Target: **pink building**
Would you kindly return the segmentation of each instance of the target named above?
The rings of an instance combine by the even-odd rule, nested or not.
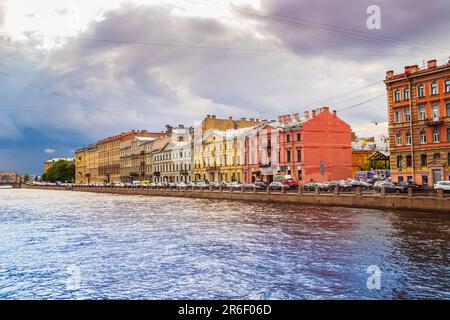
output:
[[[301,119],[298,114],[279,116],[277,121],[265,122],[255,128],[254,135],[246,137],[244,151],[243,176],[246,183],[261,179],[270,183],[276,175],[291,176],[296,183],[306,183],[312,181],[320,182],[344,179],[352,177],[351,127],[337,116],[335,112],[330,112],[328,106],[312,111],[312,113],[306,112]]]

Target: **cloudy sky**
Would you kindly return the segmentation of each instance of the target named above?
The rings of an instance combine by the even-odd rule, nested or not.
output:
[[[97,0],[39,0],[0,0],[0,170],[16,170],[22,173],[41,173],[43,161],[49,157],[72,156],[75,149],[109,135],[132,129],[162,130],[166,124],[193,124],[207,114],[215,114],[219,117],[253,117],[273,119],[280,114],[303,111],[325,105],[338,110],[338,114],[361,136],[380,134],[386,131],[386,99],[382,81],[387,70],[401,71],[404,65],[419,64],[436,57],[441,62],[449,60],[450,50],[450,2],[446,0],[369,0],[326,1],[322,0],[140,0],[133,1]],[[369,29],[367,7],[377,5],[380,9],[380,29]]]

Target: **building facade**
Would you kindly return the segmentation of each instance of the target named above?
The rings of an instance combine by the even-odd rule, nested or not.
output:
[[[153,159],[152,162],[154,182],[158,183],[162,182],[166,183],[171,182],[183,182],[188,183],[192,181],[192,156],[193,134],[193,127],[187,128],[180,124],[177,128],[170,128],[163,138],[155,142],[152,154]]]
[[[16,173],[18,172],[0,172],[0,183],[19,183],[20,181],[20,176]]]
[[[121,181],[125,183],[133,181],[147,181],[151,182],[152,178],[152,143],[157,139],[149,137],[136,137],[132,140],[128,140],[121,143],[120,150],[120,169]]]
[[[136,137],[145,137],[158,138],[162,133],[150,133],[145,130],[135,131],[134,130],[129,132],[124,133],[101,140],[97,142],[98,164],[98,183],[121,183],[120,160],[120,150],[121,146],[124,142],[133,140]]]
[[[235,121],[231,117],[227,119],[217,119],[215,115],[208,115],[195,130],[193,152],[193,181],[204,180],[217,182],[228,181],[226,182],[236,181],[241,182],[243,179],[242,163],[243,157],[243,143],[245,140],[246,130],[250,130],[255,126],[260,124],[260,120],[251,118],[248,121],[245,117]]]
[[[389,161],[385,160],[382,161],[378,160],[372,160],[374,153],[379,152],[385,157],[389,157],[388,138],[383,136],[378,137],[362,138],[355,139],[352,143],[352,173],[354,178],[358,172],[363,171],[367,171],[373,169],[389,169]]]
[[[438,66],[436,60],[430,60],[425,68],[420,69],[417,65],[406,66],[402,74],[394,74],[394,71],[387,71],[385,81],[388,101],[389,131],[392,181],[399,182],[408,180],[420,184],[431,186],[438,181],[450,179],[449,161],[450,157],[450,62]]]
[[[85,147],[87,148],[82,148],[75,151],[75,163],[76,167],[75,176],[75,183],[80,184],[84,184],[88,183],[86,174],[87,170],[87,149],[89,148]]]
[[[270,183],[275,176],[283,176],[298,183],[304,183],[312,181],[321,182],[348,178],[352,176],[351,129],[349,125],[336,116],[336,112],[330,113],[328,106],[312,111],[311,118],[309,112],[305,112],[304,117],[300,118],[298,114],[280,116],[277,121],[267,122],[252,132],[256,135],[246,138],[243,168],[246,183],[259,179]]]

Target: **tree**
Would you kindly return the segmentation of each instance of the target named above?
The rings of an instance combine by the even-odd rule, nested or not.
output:
[[[50,168],[49,168],[47,172],[42,175],[42,180],[49,182],[73,182],[75,178],[75,164],[71,162],[64,160],[59,160]]]
[[[30,178],[29,174],[26,173],[23,177],[23,182],[27,182],[31,179]]]

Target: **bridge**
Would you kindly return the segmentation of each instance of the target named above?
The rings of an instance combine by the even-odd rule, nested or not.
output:
[[[10,186],[14,188],[21,188],[21,183],[19,182],[0,182],[0,189],[3,186]]]

